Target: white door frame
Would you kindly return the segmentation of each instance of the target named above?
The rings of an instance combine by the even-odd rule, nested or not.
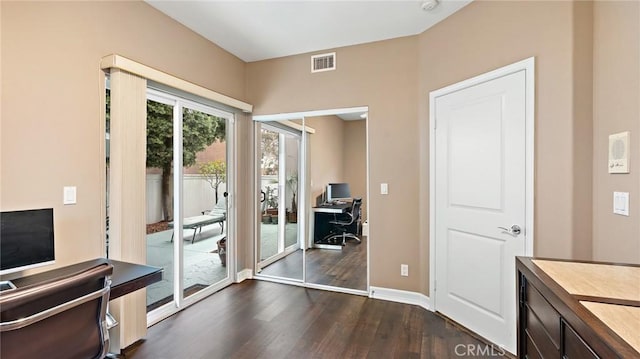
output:
[[[435,294],[436,286],[436,256],[436,234],[435,230],[436,218],[436,197],[435,186],[436,170],[435,161],[436,157],[435,138],[436,119],[435,100],[439,97],[476,85],[486,82],[524,70],[525,74],[525,128],[526,134],[525,149],[526,153],[525,164],[525,187],[526,195],[524,236],[525,244],[525,256],[532,256],[534,245],[534,156],[535,86],[535,58],[531,57],[526,59],[463,81],[429,92],[429,117],[430,121],[429,130],[429,140],[430,144],[429,165],[430,171],[429,178],[430,208],[429,221],[429,259],[429,294],[432,311],[438,311]]]

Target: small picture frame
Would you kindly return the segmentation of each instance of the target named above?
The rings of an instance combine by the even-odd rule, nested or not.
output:
[[[630,132],[626,131],[610,135],[609,140],[608,173],[629,173],[629,157],[630,147],[629,142]]]

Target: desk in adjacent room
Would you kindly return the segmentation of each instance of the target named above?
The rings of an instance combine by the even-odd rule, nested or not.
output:
[[[351,209],[352,204],[349,202],[346,203],[336,204],[328,204],[315,207],[312,207],[313,214],[310,226],[313,234],[310,245],[311,247],[325,249],[335,249],[342,250],[342,245],[323,243],[322,240],[329,232],[329,221],[334,220],[336,215],[346,213]]]

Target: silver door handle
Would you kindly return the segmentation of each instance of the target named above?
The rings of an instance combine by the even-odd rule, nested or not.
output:
[[[497,227],[500,229],[510,234],[515,235],[519,235],[521,232],[521,228],[517,225],[512,225],[511,228],[501,227]]]

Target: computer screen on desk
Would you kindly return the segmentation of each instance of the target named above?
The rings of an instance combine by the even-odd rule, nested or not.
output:
[[[54,263],[55,251],[54,245],[53,208],[0,212],[0,275]]]
[[[351,194],[350,189],[348,183],[328,183],[326,191],[326,202],[333,202],[338,200],[349,199],[351,198]]]

